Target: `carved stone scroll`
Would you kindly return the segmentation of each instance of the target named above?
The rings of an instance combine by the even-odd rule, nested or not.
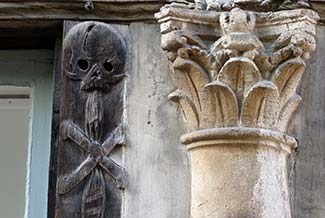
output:
[[[235,7],[229,11],[208,11],[183,7],[178,4],[170,4],[162,9],[156,16],[161,26],[162,40],[162,48],[167,51],[178,90],[170,94],[170,99],[179,104],[183,116],[188,125],[189,132],[181,137],[181,141],[187,146],[190,155],[192,179],[192,187],[191,218],[291,218],[286,165],[286,158],[297,145],[296,140],[285,133],[291,117],[301,100],[296,90],[305,68],[306,62],[316,47],[315,36],[315,26],[319,17],[314,11],[307,9],[298,9],[264,13],[248,11]]]
[[[112,152],[125,143],[125,138],[123,125],[124,91],[124,85],[122,81],[125,74],[126,50],[126,44],[121,34],[110,25],[98,22],[83,22],[72,27],[64,37],[63,46],[63,66],[62,85],[61,124],[59,146],[57,193],[57,208],[56,217],[63,218],[79,217],[84,218],[119,218],[121,207],[121,191],[124,187],[124,168],[111,158]]]

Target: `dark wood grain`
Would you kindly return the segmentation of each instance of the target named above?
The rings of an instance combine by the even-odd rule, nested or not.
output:
[[[165,4],[165,1],[124,1],[112,1],[92,1],[93,5],[92,9],[87,9],[86,5],[87,1],[26,1],[23,3],[20,1],[0,1],[0,26],[11,26],[24,24],[25,25],[29,25],[36,21],[42,21],[43,24],[55,21],[72,20],[95,20],[118,21],[126,22],[133,21],[154,20],[154,13],[158,12],[161,7]]]
[[[124,186],[124,169],[110,157],[112,152],[125,143],[123,118],[124,114],[124,81],[127,48],[123,35],[110,25],[97,22],[86,22],[82,23],[70,22],[65,22],[64,31],[62,69],[61,103],[60,112],[60,133],[58,159],[58,173],[57,192],[56,217],[61,218],[79,217],[84,218],[106,217],[119,218],[121,213],[121,193]]]
[[[61,72],[62,41],[62,37],[58,37],[55,44],[54,59],[53,79],[54,83],[53,92],[52,120],[51,133],[51,151],[49,173],[49,177],[48,200],[48,218],[54,218],[55,209],[56,201],[56,195],[57,161],[58,143],[59,135],[60,111],[60,110]]]

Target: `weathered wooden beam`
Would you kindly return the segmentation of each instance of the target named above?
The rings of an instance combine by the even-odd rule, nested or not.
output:
[[[93,7],[87,7],[85,1],[29,1],[22,3],[19,1],[0,1],[0,27],[10,24],[12,26],[21,23],[27,24],[35,20],[42,21],[45,23],[50,21],[75,20],[94,20],[117,21],[127,22],[129,21],[150,20],[154,20],[154,13],[157,12],[164,3],[164,1],[127,1],[124,0],[120,1],[92,1]]]
[[[0,27],[7,26],[22,26],[35,25],[30,21],[42,21],[43,25],[51,21],[76,20],[97,20],[121,22],[141,21],[145,20],[154,21],[154,13],[158,12],[161,7],[167,2],[170,2],[166,0],[101,0],[91,1],[95,7],[91,10],[85,8],[86,1],[82,1],[78,0],[74,1],[54,0],[41,1],[37,0],[31,0],[22,2],[18,0],[11,1],[9,0],[2,0],[0,3]],[[321,16],[320,23],[323,23],[325,19],[325,1],[321,0],[312,0],[310,2],[312,6]]]

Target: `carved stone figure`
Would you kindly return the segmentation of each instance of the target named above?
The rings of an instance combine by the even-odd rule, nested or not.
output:
[[[66,93],[73,102],[66,102],[71,106],[64,110],[61,122],[61,147],[72,146],[76,147],[80,150],[79,155],[74,152],[70,152],[72,148],[65,148],[68,154],[64,154],[60,161],[61,167],[57,190],[58,194],[62,196],[62,203],[71,201],[68,196],[73,191],[81,186],[82,192],[79,196],[80,207],[70,208],[68,210],[75,210],[75,214],[81,214],[75,217],[89,218],[101,218],[106,217],[105,214],[110,214],[110,217],[120,217],[115,214],[120,214],[119,207],[110,209],[118,211],[111,211],[107,212],[107,176],[109,176],[119,189],[124,187],[124,169],[108,157],[117,145],[123,145],[125,142],[122,120],[121,118],[114,120],[114,117],[119,117],[119,114],[107,114],[107,107],[118,107],[119,103],[116,105],[108,105],[109,101],[115,102],[107,98],[116,98],[118,103],[122,97],[118,94],[109,95],[114,85],[120,81],[125,75],[124,69],[126,58],[126,45],[120,34],[108,24],[96,22],[85,22],[75,26],[69,31],[64,40],[63,59],[63,72],[71,81],[70,85],[65,86],[70,93]],[[67,158],[82,160],[73,168],[65,169],[64,164],[68,164]],[[74,117],[73,113],[77,112],[81,111],[83,117]],[[112,123],[115,129],[109,128],[106,123]],[[62,211],[62,217],[72,217],[67,215]],[[123,110],[122,104],[119,110]],[[110,131],[108,136],[106,132]],[[75,155],[79,156],[77,159]]]
[[[236,7],[240,7],[244,9],[250,8],[248,9],[255,11],[272,11],[288,9],[301,8],[309,8],[311,7],[308,0],[174,0],[168,5],[164,6],[164,8],[169,7],[176,7],[192,9],[213,11],[230,10]]]
[[[161,24],[162,40],[162,48],[166,50],[171,64],[177,88],[169,97],[179,105],[185,121],[188,125],[189,133],[181,136],[181,140],[187,147],[190,156],[192,177],[191,182],[191,218],[211,217],[220,218],[237,218],[241,217],[260,218],[291,218],[288,184],[286,172],[286,158],[297,145],[296,140],[285,133],[290,119],[301,100],[296,90],[305,68],[306,62],[316,47],[315,36],[315,27],[318,17],[315,12],[305,9],[264,13],[247,11],[237,7],[227,11],[219,12],[215,11],[205,12],[171,5],[162,9],[156,16]]]

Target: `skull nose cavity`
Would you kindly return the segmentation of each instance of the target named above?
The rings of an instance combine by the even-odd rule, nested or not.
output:
[[[93,77],[98,77],[99,75],[99,71],[93,71],[92,76]]]
[[[86,91],[99,90],[107,90],[109,87],[106,80],[107,79],[105,75],[105,70],[100,67],[96,62],[94,65],[92,65],[86,76],[81,83],[81,89]]]
[[[91,71],[89,76],[92,78],[95,77],[96,78],[101,77],[101,72],[98,66],[96,65],[98,64],[95,64]]]

